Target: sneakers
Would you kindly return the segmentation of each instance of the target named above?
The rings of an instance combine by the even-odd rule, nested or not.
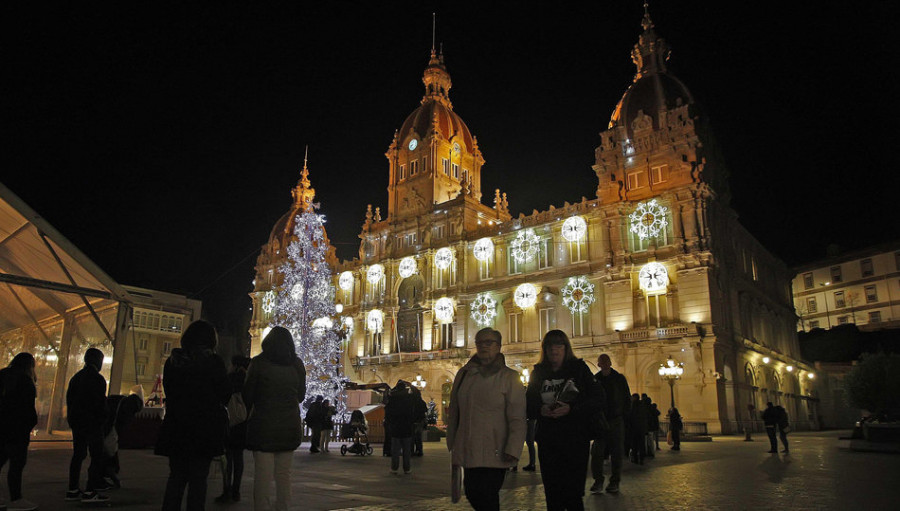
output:
[[[531,464],[530,465],[526,465],[522,470],[531,472],[535,471],[535,465]]]
[[[6,507],[8,511],[32,511],[38,509],[38,505],[23,498],[10,502]]]
[[[606,488],[606,493],[610,493],[614,494],[619,492],[619,484],[617,483],[610,483]]]
[[[86,492],[82,494],[81,499],[81,503],[100,503],[109,501],[109,497],[96,491],[92,491],[90,492]]]
[[[66,491],[65,500],[68,501],[77,501],[81,500],[81,492],[78,488],[74,490],[68,490]]]
[[[593,494],[601,494],[603,491],[603,482],[601,481],[595,481],[590,488],[590,493]]]

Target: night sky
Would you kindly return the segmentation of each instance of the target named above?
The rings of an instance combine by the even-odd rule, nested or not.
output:
[[[482,184],[487,202],[497,186],[508,193],[512,215],[594,197],[593,151],[614,107],[634,75],[629,53],[640,32],[641,2],[626,1],[510,3],[494,2],[321,2],[274,9],[209,2],[205,7],[159,2],[72,3],[68,8],[2,7],[7,26],[4,49],[2,181],[120,283],[183,293],[204,300],[205,313],[224,329],[244,328],[256,255],[276,220],[288,210],[308,143],[310,176],[340,258],[354,258],[367,203],[387,209],[387,149],[394,131],[418,105],[424,91],[421,79],[431,48],[431,12],[437,11],[437,32],[454,85],[450,93],[454,108],[477,137],[486,161]],[[732,204],[744,225],[768,248],[791,265],[822,258],[829,243],[851,249],[900,238],[894,198],[900,185],[894,148],[898,143],[898,53],[892,2],[693,2],[651,1],[651,17],[673,50],[668,69],[685,83],[710,119],[731,174]]]

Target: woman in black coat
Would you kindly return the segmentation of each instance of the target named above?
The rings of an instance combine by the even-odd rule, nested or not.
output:
[[[36,392],[35,361],[31,354],[22,352],[16,355],[7,368],[0,370],[0,470],[9,459],[10,465],[7,477],[11,503],[11,507],[18,509],[38,509],[36,505],[22,498],[22,475],[26,460],[31,431],[37,423],[37,415],[35,407]]]
[[[229,427],[225,444],[226,462],[223,479],[223,493],[215,499],[219,504],[232,501],[236,502],[240,500],[240,493],[241,483],[244,467],[243,453],[246,444],[247,426],[246,420]],[[227,375],[232,394],[242,394],[250,359],[241,355],[234,355],[231,360],[233,370]]]
[[[536,436],[538,454],[548,511],[565,510],[584,510],[583,500],[591,437],[588,424],[599,415],[604,399],[603,387],[596,381],[584,361],[575,357],[568,338],[561,330],[552,330],[546,334],[542,344],[542,354],[540,362],[534,367],[526,393],[527,405],[527,419],[537,419]],[[578,391],[573,395],[563,391],[570,379]]]
[[[223,454],[226,429],[228,425],[225,405],[231,395],[224,360],[213,351],[217,343],[217,334],[212,324],[202,320],[191,323],[181,338],[181,347],[173,350],[164,367],[163,386],[166,397],[166,411],[155,452],[169,457],[170,472],[163,500],[163,511],[175,511],[181,509],[182,498],[187,487],[187,511],[204,510],[209,469],[212,458]]]

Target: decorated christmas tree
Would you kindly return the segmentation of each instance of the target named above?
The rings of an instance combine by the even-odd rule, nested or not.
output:
[[[321,395],[336,407],[336,418],[340,419],[345,412],[343,393],[345,379],[342,373],[341,325],[335,325],[333,319],[336,314],[331,270],[326,261],[326,257],[329,247],[324,228],[325,218],[314,211],[320,206],[311,202],[315,191],[309,187],[308,172],[305,163],[300,184],[297,190],[302,206],[301,213],[295,218],[294,239],[287,248],[288,260],[278,269],[283,276],[283,283],[279,290],[273,323],[291,330],[297,349],[297,353],[305,365],[307,373],[307,398],[303,405],[303,414],[315,397]]]

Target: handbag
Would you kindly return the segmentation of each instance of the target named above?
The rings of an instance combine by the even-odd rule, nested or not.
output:
[[[674,444],[672,432],[671,430],[667,432],[666,440],[668,445],[670,445],[670,446]]]
[[[247,409],[240,392],[234,392],[231,396],[227,405],[228,419],[228,426],[233,427],[246,421],[248,417]]]

